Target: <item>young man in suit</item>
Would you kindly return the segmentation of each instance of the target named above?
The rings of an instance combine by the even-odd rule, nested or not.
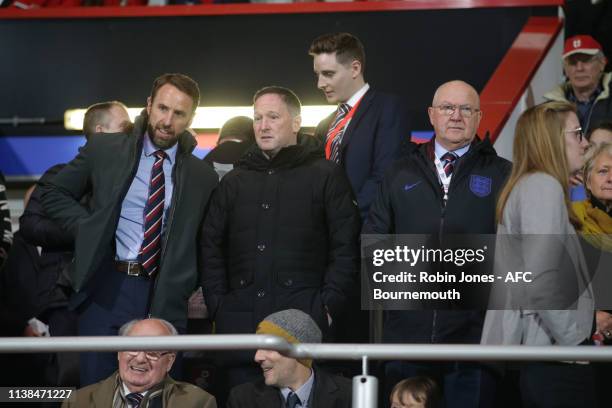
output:
[[[230,394],[227,408],[276,407],[282,406],[289,408],[347,408],[351,406],[352,390],[351,381],[346,378],[331,375],[313,366],[313,361],[309,359],[296,359],[284,356],[276,351],[260,349],[255,353],[254,361],[261,366],[263,377],[255,382],[242,384],[233,388]],[[258,326],[256,334],[264,334],[275,335],[283,338],[292,344],[303,343],[320,343],[322,337],[320,329],[311,317],[305,313],[296,309],[288,309],[268,315]]]
[[[365,62],[365,50],[359,39],[348,33],[334,33],[323,35],[315,39],[309,48],[309,54],[313,57],[314,71],[317,78],[317,87],[323,91],[328,102],[339,105],[337,111],[319,123],[314,134],[324,143],[326,158],[340,164],[347,174],[357,199],[363,220],[374,198],[385,171],[398,155],[402,144],[410,141],[410,131],[406,109],[397,97],[385,94],[372,89],[364,80]]]
[[[321,140],[325,148],[325,158],[339,164],[345,171],[357,200],[362,220],[366,219],[371,204],[375,197],[386,170],[399,155],[403,144],[410,142],[409,118],[406,109],[397,97],[385,94],[372,89],[364,80],[365,62],[365,50],[359,39],[348,33],[332,33],[323,35],[313,40],[308,53],[313,57],[314,70],[317,80],[317,87],[323,91],[328,102],[339,105],[337,111],[319,123],[315,131],[315,137]],[[359,312],[362,316],[359,320],[362,324],[343,327],[349,322],[337,322],[339,336],[337,340],[343,342],[363,342],[368,340],[368,312]],[[355,297],[349,301],[351,310],[359,310],[359,299]]]

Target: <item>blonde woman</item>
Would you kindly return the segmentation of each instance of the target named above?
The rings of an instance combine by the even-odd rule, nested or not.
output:
[[[486,344],[575,345],[590,342],[594,313],[592,300],[589,291],[575,292],[566,310],[547,310],[560,309],[554,301],[564,289],[562,270],[571,264],[575,279],[586,285],[586,267],[576,232],[580,224],[570,205],[569,194],[569,178],[582,167],[587,141],[583,136],[574,106],[565,102],[549,102],[526,110],[517,122],[513,150],[513,170],[506,185],[500,194],[497,207],[498,230],[496,265],[499,256],[508,261],[502,267],[518,271],[532,271],[533,283],[524,285],[522,296],[513,299],[508,303],[513,310],[489,310],[485,319],[482,342]],[[593,398],[591,366],[584,364],[555,363],[526,363],[521,368],[521,395],[525,407],[586,407]],[[514,246],[510,255],[503,252],[511,240]]]
[[[600,260],[603,253],[608,259],[600,264],[606,268],[609,264],[609,257],[612,252],[612,143],[601,143],[589,149],[585,163],[583,174],[587,196],[586,200],[573,203],[573,208],[581,223],[580,234],[589,245],[586,247],[587,259],[591,261],[589,265],[593,271],[597,266],[592,262]],[[596,316],[596,332],[604,337],[607,344],[612,343],[612,313],[608,311],[598,310]],[[610,297],[609,278],[610,271],[603,271],[605,276],[599,276],[604,280],[594,284],[596,291],[601,290],[603,296]],[[606,304],[611,303],[606,298]]]

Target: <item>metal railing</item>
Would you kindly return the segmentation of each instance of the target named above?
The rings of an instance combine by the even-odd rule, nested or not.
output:
[[[576,346],[462,345],[434,344],[291,344],[282,338],[269,335],[182,335],[177,336],[108,336],[86,337],[52,337],[30,338],[16,337],[0,338],[0,353],[75,352],[94,351],[149,350],[247,350],[264,349],[275,350],[289,357],[338,360],[362,360],[363,374],[353,378],[353,408],[372,408],[377,406],[378,379],[368,374],[368,360],[490,361],[612,361],[612,347]]]
[[[182,335],[178,336],[105,336],[83,337],[42,337],[38,338],[8,337],[0,338],[0,353],[64,352],[139,350],[244,350],[265,348],[278,351],[290,357],[301,358],[347,360],[361,360],[364,356],[375,360],[439,360],[484,361],[612,361],[612,347],[568,346],[531,346],[509,345],[411,344],[291,344],[279,337],[268,335]]]

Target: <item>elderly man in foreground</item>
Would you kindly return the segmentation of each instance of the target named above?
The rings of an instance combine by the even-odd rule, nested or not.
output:
[[[176,354],[171,351],[118,351],[119,371],[102,381],[88,386],[77,391],[76,396],[62,406],[65,407],[141,408],[192,407],[217,408],[216,402],[213,396],[194,385],[173,380],[168,374],[175,360]],[[121,327],[119,334],[127,336],[159,336],[176,335],[177,331],[170,323],[164,320],[151,318],[142,320],[132,320]]]

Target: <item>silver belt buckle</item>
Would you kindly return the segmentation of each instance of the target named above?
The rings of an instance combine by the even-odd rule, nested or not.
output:
[[[138,269],[138,262],[134,262],[128,261],[127,275],[130,276],[138,276],[140,275],[140,271]],[[135,267],[132,269],[133,265]]]

